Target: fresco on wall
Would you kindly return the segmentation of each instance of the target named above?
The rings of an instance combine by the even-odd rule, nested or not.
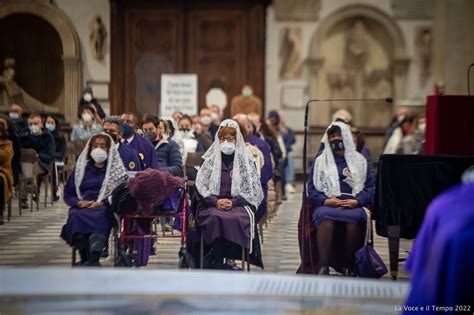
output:
[[[384,98],[393,94],[393,83],[391,67],[390,44],[376,23],[364,18],[351,18],[340,23],[331,30],[323,43],[322,52],[325,59],[325,64],[323,68],[322,83],[325,87],[329,98]],[[385,126],[390,119],[391,107],[382,101],[380,102],[363,102],[345,103],[345,107],[355,114],[354,118],[356,125],[373,126]],[[330,109],[331,114],[339,108],[341,108],[341,104],[332,104]]]
[[[280,60],[280,79],[297,79],[301,77],[302,69],[302,33],[301,28],[292,27],[294,28],[287,27],[281,30],[280,37],[280,48],[279,52]]]

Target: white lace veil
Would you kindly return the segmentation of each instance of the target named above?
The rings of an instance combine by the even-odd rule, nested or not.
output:
[[[106,172],[97,201],[101,201],[109,197],[114,189],[120,184],[126,181],[128,177],[125,167],[121,159],[118,151],[111,137],[105,133],[100,133],[100,135],[109,137],[111,142],[106,163]],[[75,174],[75,185],[77,197],[81,200],[83,199],[80,192],[80,186],[84,177],[86,167],[89,161],[88,155],[91,139],[95,138],[96,134],[88,140],[76,163]]]
[[[317,157],[314,164],[313,182],[316,189],[325,193],[326,197],[336,197],[341,195],[338,171],[337,168],[332,150],[328,141],[327,132],[332,126],[338,126],[341,130],[344,146],[345,148],[344,155],[350,174],[346,177],[345,181],[352,189],[352,195],[355,196],[364,189],[367,172],[367,161],[356,149],[351,132],[347,124],[340,122],[332,122],[325,132],[324,149],[320,156]]]
[[[232,196],[240,196],[256,208],[259,206],[263,199],[263,192],[259,179],[259,175],[254,158],[247,148],[237,122],[228,118],[220,124],[219,129],[226,127],[230,127],[236,129],[236,148],[234,158],[232,176],[232,183],[231,192]],[[199,193],[204,197],[214,195],[218,196],[220,192],[221,176],[221,163],[222,163],[220,142],[218,136],[219,131],[216,134],[214,142],[203,156],[204,161],[198,172],[196,180],[196,187]]]

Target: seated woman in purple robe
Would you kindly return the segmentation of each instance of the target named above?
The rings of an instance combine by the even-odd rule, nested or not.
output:
[[[214,142],[203,157],[204,161],[198,172],[196,179],[196,188],[200,196],[196,219],[201,229],[205,243],[210,249],[205,259],[205,268],[223,269],[227,267],[223,262],[224,257],[233,259],[238,258],[231,255],[230,251],[241,253],[240,248],[248,249],[252,253],[255,236],[255,223],[254,212],[263,200],[263,193],[255,160],[247,148],[237,122],[229,119],[221,123]]]
[[[106,245],[112,225],[108,209],[109,205],[108,198],[117,186],[127,180],[127,174],[118,152],[110,136],[104,133],[100,133],[91,137],[78,158],[75,169],[64,188],[64,200],[70,207],[67,222],[62,229],[61,236],[70,246],[74,246],[80,251],[81,259],[80,265],[99,266],[99,258]]]
[[[317,228],[317,243],[320,269],[319,274],[328,275],[332,247],[336,223],[344,224],[345,231],[343,273],[351,276],[355,275],[354,263],[356,250],[362,247],[366,230],[367,216],[364,208],[372,203],[374,192],[374,183],[372,172],[368,171],[368,161],[357,151],[348,125],[341,122],[334,122],[328,127],[323,151],[316,158],[312,168],[308,185],[309,200],[315,205],[312,218],[314,224]]]

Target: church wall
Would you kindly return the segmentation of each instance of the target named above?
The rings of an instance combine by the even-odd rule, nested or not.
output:
[[[83,80],[82,84],[84,88],[87,84],[93,87],[95,96],[99,101],[106,112],[109,113],[109,106],[108,85],[110,81],[110,4],[108,0],[55,0],[55,2],[60,9],[64,11],[71,21],[79,37],[83,72],[82,76]],[[103,61],[99,61],[93,58],[89,42],[90,26],[92,19],[99,14],[107,31],[106,46],[106,52]]]
[[[401,31],[405,45],[406,55],[409,60],[405,85],[401,98],[397,99],[393,109],[395,112],[397,106],[409,106],[415,113],[423,111],[426,95],[432,94],[433,86],[431,75],[423,81],[420,77],[421,73],[421,62],[415,41],[420,28],[431,28],[432,19],[426,16],[418,18],[412,16],[405,18],[394,17],[395,13],[393,9],[391,0],[363,0],[359,1],[341,0],[320,0],[319,5],[320,10],[317,19],[308,21],[281,20],[277,19],[277,10],[275,2],[267,9],[265,89],[265,107],[266,113],[272,110],[278,110],[283,113],[286,124],[301,134],[297,135],[297,142],[294,148],[297,172],[301,172],[302,164],[303,130],[304,104],[309,98],[326,98],[330,95],[311,95],[311,65],[308,63],[311,43],[314,34],[318,29],[325,18],[342,8],[353,4],[373,7],[392,17],[394,22]],[[298,78],[286,79],[281,79],[280,74],[281,62],[280,58],[281,30],[288,27],[301,29],[301,59],[302,65],[301,74]],[[317,107],[325,105],[320,104],[312,104],[310,118],[310,125],[326,126],[329,121],[329,112],[318,112]],[[384,139],[380,136],[367,137],[367,144],[371,149],[377,161]],[[310,139],[308,155],[312,159],[319,142],[319,136],[313,135]],[[292,101],[290,110],[287,105],[288,100],[281,100],[287,97]],[[431,0],[426,0],[423,5],[429,5]],[[312,0],[303,0],[307,2],[319,2]],[[341,50],[333,52],[341,54]]]

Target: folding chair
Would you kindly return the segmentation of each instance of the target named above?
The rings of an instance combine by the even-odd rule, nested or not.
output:
[[[242,251],[241,262],[242,260],[242,271],[245,271],[250,272],[250,258],[249,249],[247,248],[241,247]],[[204,269],[204,240],[202,231],[201,230],[200,249],[200,269]],[[246,267],[244,266],[247,265]]]
[[[18,201],[19,202],[20,214],[21,216],[21,198],[23,193],[30,194],[31,196],[30,207],[30,211],[33,212],[33,200],[32,195],[35,194],[36,196],[36,210],[39,211],[39,192],[37,180],[38,172],[38,164],[39,158],[35,150],[31,149],[21,149],[21,156],[20,160],[21,168],[21,174],[20,179],[18,185],[19,196]]]
[[[7,221],[10,222],[11,215],[12,209],[12,203],[13,195],[6,201],[7,205]],[[21,214],[21,206],[20,208],[20,216]]]
[[[185,164],[185,175],[186,173],[186,168],[189,167],[198,167],[201,165],[202,161],[202,157],[204,153],[205,152],[197,152],[193,153],[187,153],[187,156]],[[194,181],[188,181],[188,185],[190,186],[194,186]]]
[[[61,180],[64,186],[68,178],[71,174],[75,167],[76,161],[76,149],[73,143],[69,141],[66,145],[66,153],[65,164],[62,170],[58,176]],[[58,183],[59,183],[59,179],[58,178]]]

